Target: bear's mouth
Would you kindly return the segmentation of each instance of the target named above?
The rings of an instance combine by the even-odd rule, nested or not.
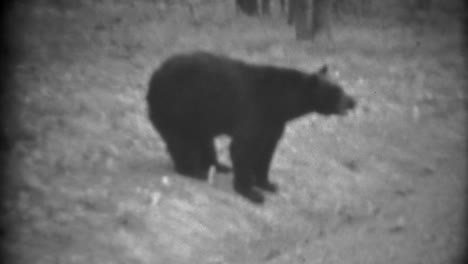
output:
[[[345,115],[348,111],[353,110],[356,106],[356,100],[350,97],[344,97],[342,101],[341,99],[340,106],[337,108],[340,109],[339,112],[340,115]]]

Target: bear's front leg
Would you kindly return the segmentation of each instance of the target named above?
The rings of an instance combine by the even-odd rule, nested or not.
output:
[[[274,193],[278,191],[278,185],[268,179],[268,176],[271,163],[277,144],[284,131],[284,126],[274,127],[268,127],[263,134],[262,132],[263,137],[259,143],[257,155],[255,159],[254,169],[254,173],[256,177],[254,182],[255,186],[263,190],[268,191]]]
[[[234,171],[234,190],[241,195],[254,203],[260,204],[264,202],[264,198],[263,194],[253,188],[255,179],[254,170],[255,152],[255,147],[254,140],[237,137],[233,137],[230,148],[231,157],[233,165]]]

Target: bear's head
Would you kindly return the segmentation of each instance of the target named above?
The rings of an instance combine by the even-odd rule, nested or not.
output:
[[[345,93],[341,86],[331,80],[328,75],[328,69],[327,65],[323,65],[317,72],[313,73],[307,77],[307,81],[309,89],[312,88],[313,111],[325,115],[343,115],[356,107],[356,101],[352,97]]]

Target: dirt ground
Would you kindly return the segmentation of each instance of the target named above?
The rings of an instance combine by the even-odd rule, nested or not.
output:
[[[404,27],[395,22],[381,23],[364,19],[337,22],[333,27],[333,39],[321,38],[312,43],[294,41],[294,30],[277,13],[271,18],[249,18],[236,13],[232,1],[214,1],[211,5],[195,4],[193,14],[185,5],[165,6],[149,1],[102,0],[56,8],[42,4],[17,4],[10,17],[15,29],[12,36],[20,55],[13,74],[15,118],[6,131],[17,140],[9,159],[8,168],[11,178],[5,202],[7,210],[3,218],[11,225],[3,244],[12,263],[181,263],[231,264],[236,263],[338,263],[356,264],[401,263],[411,264],[458,263],[463,262],[466,179],[466,65],[463,55],[461,23],[436,14],[423,24]],[[279,195],[268,195],[264,206],[253,205],[234,193],[231,187],[232,175],[216,175],[211,185],[175,175],[161,139],[148,122],[144,99],[150,74],[170,54],[198,49],[207,50],[251,62],[286,66],[311,71],[327,62],[337,81],[358,100],[359,108],[348,116],[327,118],[312,114],[290,123],[275,155],[270,175],[281,187]],[[229,139],[221,138],[217,143],[222,159],[229,161],[227,150]]]

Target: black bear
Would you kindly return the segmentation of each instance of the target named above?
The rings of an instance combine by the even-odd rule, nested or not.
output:
[[[163,62],[159,69],[154,72],[150,80],[147,100],[150,120],[164,141],[178,173],[197,178],[206,179],[211,165],[221,172],[227,172],[231,168],[218,162],[214,146],[214,137],[223,134],[231,137],[230,151],[234,172],[234,190],[253,202],[262,203],[265,199],[257,189],[273,192],[277,192],[277,185],[268,179],[268,172],[274,151],[288,121],[310,112],[314,112],[326,115],[336,114],[341,115],[354,108],[356,104],[354,99],[346,94],[340,86],[327,78],[327,65],[316,72],[308,74],[297,70],[264,65],[255,65],[205,52],[194,53],[175,55]]]

